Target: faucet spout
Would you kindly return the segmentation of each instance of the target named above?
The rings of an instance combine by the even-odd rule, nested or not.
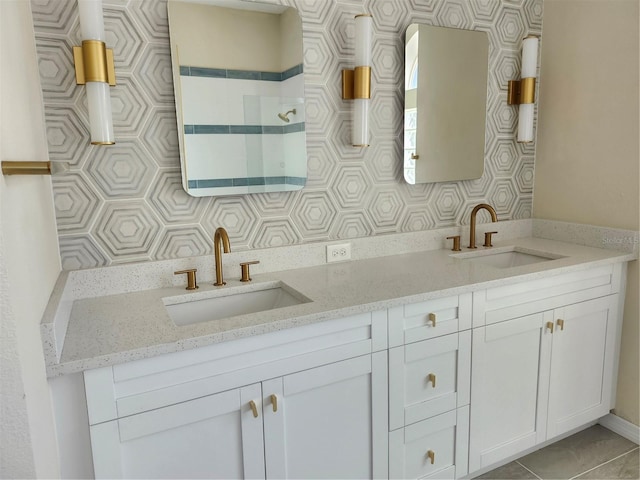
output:
[[[215,261],[216,279],[215,286],[221,286],[226,284],[223,279],[222,258],[222,251],[224,248],[224,253],[228,253],[231,251],[229,238],[227,232],[222,226],[216,229],[214,236],[214,251]]]
[[[468,248],[473,249],[477,248],[475,244],[476,226],[476,217],[479,210],[484,209],[488,211],[491,216],[492,222],[498,222],[497,215],[494,208],[488,204],[482,203],[475,206],[471,212],[470,229],[470,242]]]

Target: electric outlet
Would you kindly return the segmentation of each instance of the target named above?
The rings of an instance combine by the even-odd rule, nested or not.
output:
[[[327,255],[327,263],[337,262],[342,261],[351,260],[351,248],[350,243],[343,243],[345,244],[327,245],[326,249]]]

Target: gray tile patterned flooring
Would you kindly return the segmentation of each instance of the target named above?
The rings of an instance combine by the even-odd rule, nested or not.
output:
[[[595,425],[587,429],[516,460],[476,478],[480,479],[503,480],[538,479],[546,480],[593,479],[605,480],[622,479],[640,479],[640,451],[638,445],[599,425]]]

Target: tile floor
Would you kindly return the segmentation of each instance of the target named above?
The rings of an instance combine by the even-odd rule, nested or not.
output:
[[[599,425],[596,425],[530,454],[476,478],[497,480],[542,479],[546,480],[557,479],[597,479],[602,480],[625,479],[640,479],[640,453],[638,445]]]

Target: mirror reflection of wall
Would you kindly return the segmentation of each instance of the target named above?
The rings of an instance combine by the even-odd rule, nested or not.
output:
[[[405,116],[404,171],[405,180],[411,184],[478,179],[483,175],[484,164],[488,61],[488,38],[485,32],[462,30],[413,24],[407,28],[405,47]]]
[[[306,181],[306,147],[303,68],[302,63],[302,23],[295,9],[286,7],[234,0],[185,1],[169,0],[168,7],[175,92],[184,189],[192,196],[222,195],[295,190],[302,188]]]

